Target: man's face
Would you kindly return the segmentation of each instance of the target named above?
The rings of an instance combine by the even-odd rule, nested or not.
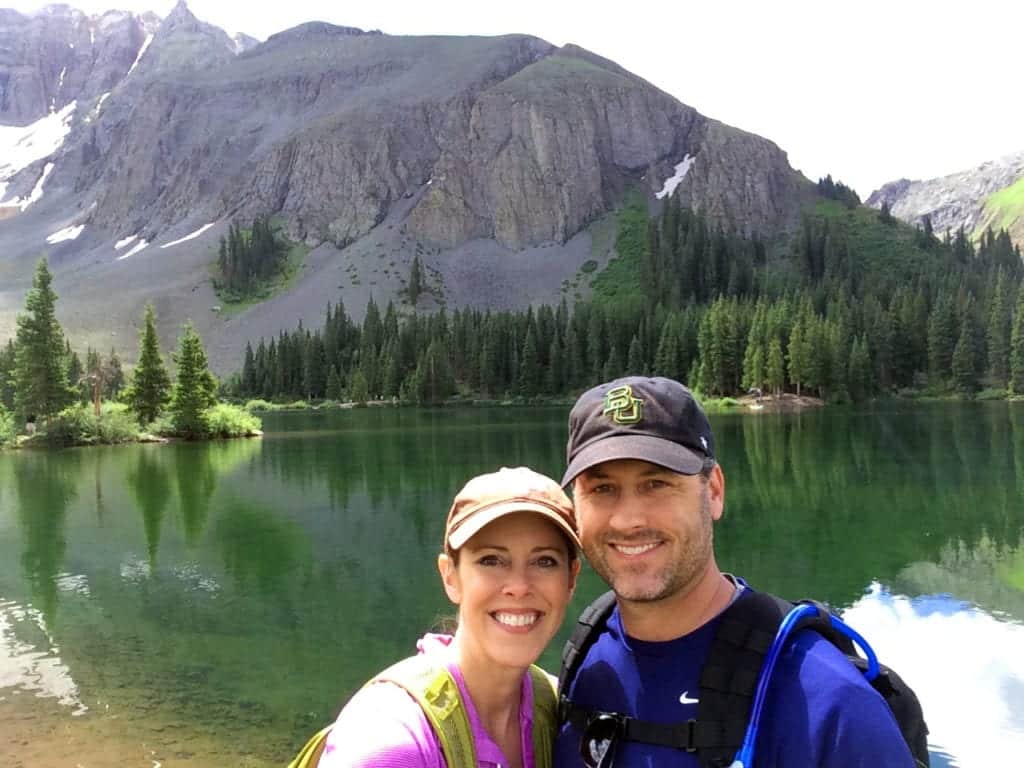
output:
[[[637,602],[650,602],[689,592],[713,559],[713,522],[721,517],[724,498],[724,478],[717,464],[708,479],[680,474],[651,463],[635,460],[614,460],[597,465],[578,476],[574,482],[574,496],[584,552],[592,567],[612,588],[620,599]]]

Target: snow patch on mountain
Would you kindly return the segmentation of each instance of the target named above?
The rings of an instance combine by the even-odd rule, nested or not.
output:
[[[46,238],[46,243],[54,244],[66,241],[75,240],[83,232],[85,224],[81,225],[72,225],[52,234]]]
[[[78,102],[73,101],[58,112],[46,116],[27,126],[22,127],[8,126],[0,126],[0,202],[3,198],[3,189],[6,181],[25,168],[35,162],[53,155],[60,147],[71,128],[71,122]]]
[[[138,239],[138,235],[132,235],[128,237],[118,241],[114,246],[115,250],[120,250]]]
[[[146,248],[149,244],[147,240],[143,239],[137,244],[129,251],[123,255],[119,256],[117,260],[123,260],[132,256]]]
[[[145,39],[133,63],[126,74],[126,77],[130,75],[138,65],[141,59],[152,42],[154,37],[154,35],[150,32]]]
[[[677,187],[683,180],[695,161],[696,158],[687,153],[681,162],[675,165],[675,173],[663,183],[662,190],[655,195],[657,199],[662,199],[666,197],[671,197]]]
[[[161,249],[165,249],[193,239],[198,237],[215,224],[215,221],[204,225],[190,234],[177,240],[171,242],[160,246]]]
[[[109,91],[102,94],[93,108],[85,118],[85,122],[87,123],[91,122],[98,117],[104,102],[110,96],[111,92]]]
[[[21,210],[24,211],[31,204],[41,199],[43,192],[43,186],[47,178],[54,168],[54,162],[48,162],[45,166],[43,172],[32,191],[26,200],[21,203]]]

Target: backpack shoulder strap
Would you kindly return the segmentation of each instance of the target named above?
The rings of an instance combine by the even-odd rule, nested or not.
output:
[[[703,727],[715,729],[708,740],[716,746],[700,749],[699,756],[702,766],[728,765],[742,743],[762,666],[782,619],[794,607],[792,603],[767,593],[751,592],[734,601],[722,614],[701,675],[697,720]]]
[[[615,605],[615,594],[609,590],[594,601],[582,612],[570,637],[563,648],[557,688],[559,700],[567,700],[569,689],[579,667],[605,624]],[[565,719],[560,712],[560,720]]]
[[[472,730],[462,702],[458,686],[446,666],[428,655],[416,655],[400,661],[379,674],[367,684],[391,683],[401,686],[417,701],[431,725],[440,743],[448,768],[475,768],[477,763]]]
[[[537,768],[551,768],[552,757],[557,726],[557,710],[556,681],[537,665],[531,665],[529,672],[531,680],[533,699],[532,741],[534,753],[534,763]]]
[[[333,723],[323,728],[308,740],[299,753],[289,764],[287,768],[315,768],[319,763],[320,758],[325,748],[327,738],[333,726]]]

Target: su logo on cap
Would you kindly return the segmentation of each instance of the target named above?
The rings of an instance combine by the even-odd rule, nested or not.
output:
[[[605,399],[604,415],[610,415],[613,421],[619,424],[635,424],[641,420],[643,400],[633,396],[632,389],[630,385],[623,385],[609,390]]]

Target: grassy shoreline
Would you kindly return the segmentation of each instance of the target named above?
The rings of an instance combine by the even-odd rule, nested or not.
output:
[[[218,403],[206,411],[208,430],[202,436],[186,438],[177,434],[170,419],[166,415],[143,427],[124,403],[103,403],[98,418],[92,405],[77,404],[62,411],[35,434],[16,434],[13,429],[13,420],[9,418],[6,423],[7,432],[0,431],[0,449],[53,449],[136,443],[166,443],[185,440],[200,441],[256,437],[262,436],[262,423],[257,416],[233,404]]]

